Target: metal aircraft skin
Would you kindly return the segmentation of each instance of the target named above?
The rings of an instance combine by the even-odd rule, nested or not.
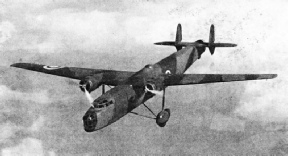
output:
[[[178,47],[179,51],[176,52],[154,64],[149,64],[137,72],[121,71],[110,70],[92,69],[72,67],[49,66],[27,63],[17,63],[10,65],[13,67],[21,68],[69,78],[80,80],[80,89],[85,92],[91,92],[93,91],[102,85],[103,94],[94,100],[91,107],[88,110],[83,117],[84,130],[87,132],[92,132],[103,128],[118,120],[122,117],[129,113],[133,113],[137,115],[137,113],[131,111],[142,104],[154,115],[157,125],[161,127],[165,126],[170,117],[170,109],[165,109],[165,90],[168,86],[201,84],[223,82],[269,79],[275,78],[277,74],[183,74],[194,62],[198,60],[205,51],[207,46],[211,50],[211,54],[214,53],[215,47],[212,43],[208,44],[204,47],[200,44],[187,44],[184,49]],[[161,92],[162,92],[162,110],[157,115],[151,111],[151,109],[144,104],[148,99]],[[116,86],[105,93],[105,91],[104,85]],[[214,43],[214,34],[212,38]],[[213,35],[214,33],[214,25],[213,28]],[[182,35],[177,37],[182,37]]]

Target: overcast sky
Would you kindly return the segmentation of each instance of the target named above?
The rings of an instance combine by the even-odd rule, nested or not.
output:
[[[286,154],[288,142],[286,128],[286,121],[288,117],[287,93],[288,89],[287,82],[288,75],[287,60],[288,39],[287,26],[288,2],[284,0],[269,1],[231,0],[213,0],[161,1],[153,0],[149,1],[135,0],[121,1],[65,0],[14,0],[8,1],[0,0],[0,70],[1,74],[0,85],[0,147],[2,155],[84,155],[107,154],[200,154],[204,155],[245,154]],[[92,133],[86,133],[83,128],[82,117],[88,108],[87,100],[77,85],[78,81],[8,67],[10,64],[18,62],[31,62],[40,64],[137,71],[147,64],[156,62],[174,52],[176,48],[156,46],[152,43],[167,40],[174,40],[177,23],[182,23],[183,41],[208,40],[210,24],[215,24],[216,42],[229,42],[238,44],[236,48],[218,49],[212,57],[207,51],[186,73],[275,73],[279,75],[276,79],[270,80],[173,87],[168,87],[166,95],[166,106],[171,109],[172,115],[165,128],[159,128],[154,121],[129,114],[105,129]],[[161,109],[161,97],[155,97],[146,103],[157,112]],[[136,112],[150,114],[141,105]],[[91,95],[95,98],[101,94],[98,89]]]

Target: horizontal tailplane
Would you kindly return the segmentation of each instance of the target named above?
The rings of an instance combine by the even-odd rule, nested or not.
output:
[[[171,46],[175,46],[177,50],[181,50],[183,46],[184,47],[189,46],[193,46],[201,48],[205,47],[209,48],[209,50],[212,56],[214,54],[216,46],[217,47],[233,47],[237,46],[237,44],[229,43],[214,43],[215,41],[215,28],[213,24],[212,24],[210,28],[209,39],[209,43],[201,41],[203,40],[198,40],[195,42],[182,42],[182,29],[181,24],[178,24],[176,32],[176,37],[175,41],[166,41],[154,43],[154,44],[159,45]]]
[[[208,45],[209,50],[212,56],[214,54],[216,46],[217,47],[234,47],[238,45],[231,43],[214,43],[215,41],[215,28],[213,24],[210,26],[209,42]]]
[[[153,43],[156,45],[161,45],[174,46],[176,45],[176,42],[174,41],[165,41],[161,42]]]

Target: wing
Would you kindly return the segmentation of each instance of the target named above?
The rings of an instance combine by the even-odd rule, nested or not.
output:
[[[271,79],[277,77],[277,74],[183,74],[181,75],[172,75],[167,77],[164,82],[165,86],[185,85],[199,84],[212,83],[222,82],[241,81],[254,80],[267,79]]]
[[[115,86],[118,85],[118,81],[119,82],[126,79],[132,75],[134,74],[134,72],[124,71],[107,70],[97,69],[82,68],[72,67],[51,66],[29,63],[16,63],[11,65],[13,67],[21,68],[25,69],[44,73],[49,74],[65,77],[75,79],[81,80],[88,76],[92,76],[98,74],[103,74],[103,79],[107,80],[105,84],[107,85],[111,85]]]

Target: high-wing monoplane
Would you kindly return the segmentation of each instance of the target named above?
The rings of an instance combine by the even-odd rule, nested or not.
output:
[[[84,129],[87,132],[92,132],[103,128],[113,123],[129,113],[131,113],[142,116],[132,110],[143,104],[154,116],[152,119],[155,119],[158,126],[163,127],[165,126],[170,117],[170,109],[165,108],[165,89],[170,86],[183,85],[188,85],[212,83],[223,82],[240,81],[266,79],[271,79],[276,77],[276,74],[183,74],[194,62],[198,60],[205,51],[206,47],[208,47],[212,55],[214,53],[215,47],[233,47],[237,45],[229,43],[214,43],[214,26],[212,25],[210,29],[210,38],[208,43],[199,40],[195,42],[181,42],[182,35],[180,23],[177,28],[176,42],[169,41],[167,42],[156,43],[162,45],[171,45],[176,47],[178,51],[174,53],[154,64],[149,64],[137,72],[121,71],[83,68],[71,67],[50,66],[28,63],[17,63],[10,65],[13,67],[21,68],[69,78],[80,80],[79,87],[89,98],[89,93],[102,86],[102,95],[94,100],[91,100],[91,106],[83,117]],[[156,115],[145,103],[147,100],[160,93],[162,94],[162,110]],[[116,86],[105,93],[105,85]]]

